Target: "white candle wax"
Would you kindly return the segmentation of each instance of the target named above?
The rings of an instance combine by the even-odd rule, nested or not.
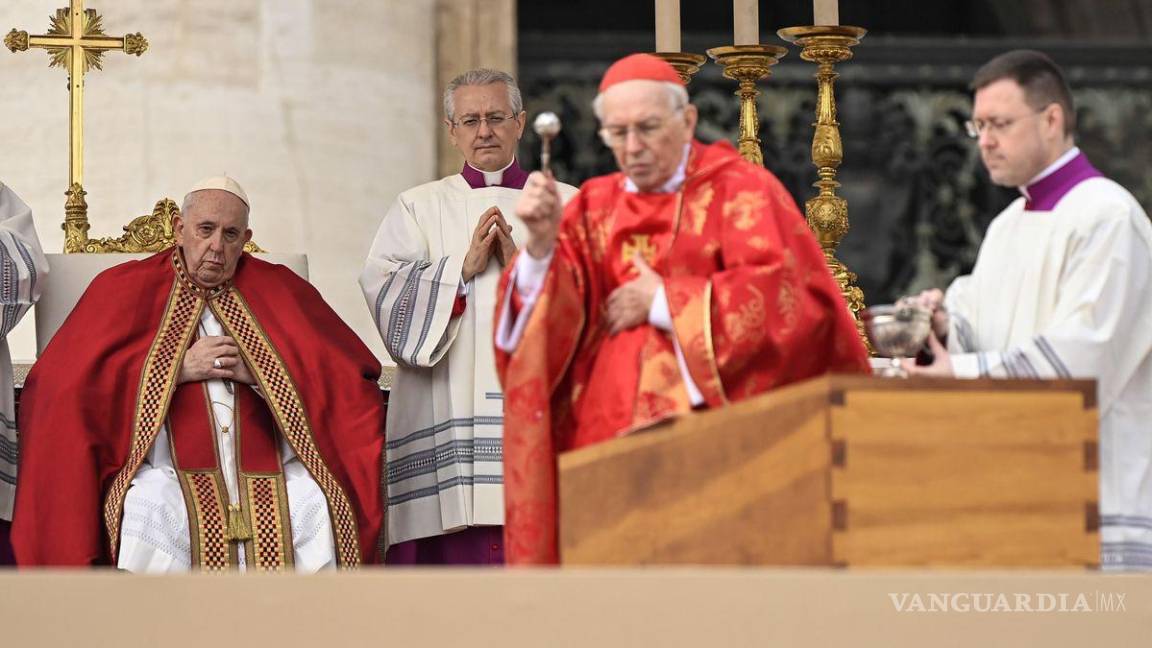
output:
[[[680,32],[680,5],[679,0],[656,0],[655,4],[656,18],[656,52],[679,52],[681,47]]]
[[[814,0],[814,25],[819,26],[833,26],[839,24],[838,9],[838,0]]]
[[[759,44],[759,33],[758,0],[734,0],[733,6],[734,14],[734,44],[738,45]]]

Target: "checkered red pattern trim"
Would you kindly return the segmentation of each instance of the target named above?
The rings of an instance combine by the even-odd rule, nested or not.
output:
[[[325,494],[332,520],[338,564],[344,567],[355,567],[361,563],[357,525],[354,511],[348,496],[327,467],[314,442],[309,418],[296,388],[281,359],[252,315],[246,303],[233,287],[212,298],[210,306],[225,329],[236,341],[245,359],[253,371],[280,429],[301,461]]]
[[[248,560],[249,566],[259,571],[284,571],[290,563],[292,550],[290,533],[285,533],[285,520],[282,515],[282,495],[278,477],[246,477],[248,502],[253,528],[253,535]]]
[[[192,530],[198,537],[199,555],[193,552],[193,564],[205,571],[224,571],[229,569],[231,561],[228,541],[226,538],[227,520],[218,480],[214,477],[213,473],[190,473],[185,473],[192,501],[195,526]]]
[[[104,515],[113,561],[117,558],[124,499],[131,481],[152,445],[166,415],[175,384],[176,376],[204,305],[203,298],[181,281],[174,281],[164,316],[145,361],[136,402],[132,443],[127,461],[115,477],[104,502]]]

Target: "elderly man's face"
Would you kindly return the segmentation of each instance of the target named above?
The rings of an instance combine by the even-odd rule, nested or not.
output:
[[[175,240],[183,255],[186,267],[195,282],[203,288],[215,288],[232,278],[245,243],[251,238],[251,232],[248,228],[248,208],[238,197],[227,191],[209,189],[195,192],[181,215],[176,217],[173,222]]]
[[[601,101],[603,131],[620,169],[643,191],[657,190],[672,177],[684,156],[684,148],[691,140],[697,121],[696,108],[690,104],[678,109],[674,108],[667,88],[657,81],[638,80],[620,83],[606,90]]]
[[[462,86],[453,91],[454,121],[444,120],[453,143],[471,166],[482,171],[497,171],[507,166],[512,160],[525,125],[525,112],[514,113],[509,98],[507,86],[502,81],[484,85]]]

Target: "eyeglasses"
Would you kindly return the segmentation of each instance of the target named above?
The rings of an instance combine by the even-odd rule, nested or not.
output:
[[[978,119],[969,120],[965,122],[965,128],[968,136],[973,139],[978,139],[982,134],[986,132],[991,135],[999,136],[1005,133],[1017,122],[1043,113],[1047,107],[1025,116],[1004,119],[998,118],[992,118],[986,121]]]
[[[493,113],[484,117],[480,117],[472,115],[466,116],[456,121],[451,122],[453,126],[468,131],[473,131],[477,130],[482,122],[486,122],[491,129],[496,129],[505,123],[515,121],[515,116],[497,113]]]
[[[604,144],[610,148],[616,148],[625,144],[630,132],[634,133],[641,142],[648,143],[666,127],[672,121],[669,119],[651,119],[640,123],[626,126],[611,126],[600,129],[599,134]],[[682,111],[685,107],[680,106],[673,113]]]

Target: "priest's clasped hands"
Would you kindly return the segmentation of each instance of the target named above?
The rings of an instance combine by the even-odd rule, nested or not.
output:
[[[206,336],[198,339],[185,353],[177,381],[178,384],[213,379],[233,380],[240,383],[252,385],[256,382],[249,368],[241,358],[239,349],[233,338],[226,336]]]
[[[484,271],[490,259],[493,255],[502,266],[506,266],[515,254],[517,249],[511,235],[512,227],[508,224],[499,208],[494,206],[482,213],[478,224],[472,235],[470,246],[463,263],[461,272],[463,281],[468,282],[476,275]]]

